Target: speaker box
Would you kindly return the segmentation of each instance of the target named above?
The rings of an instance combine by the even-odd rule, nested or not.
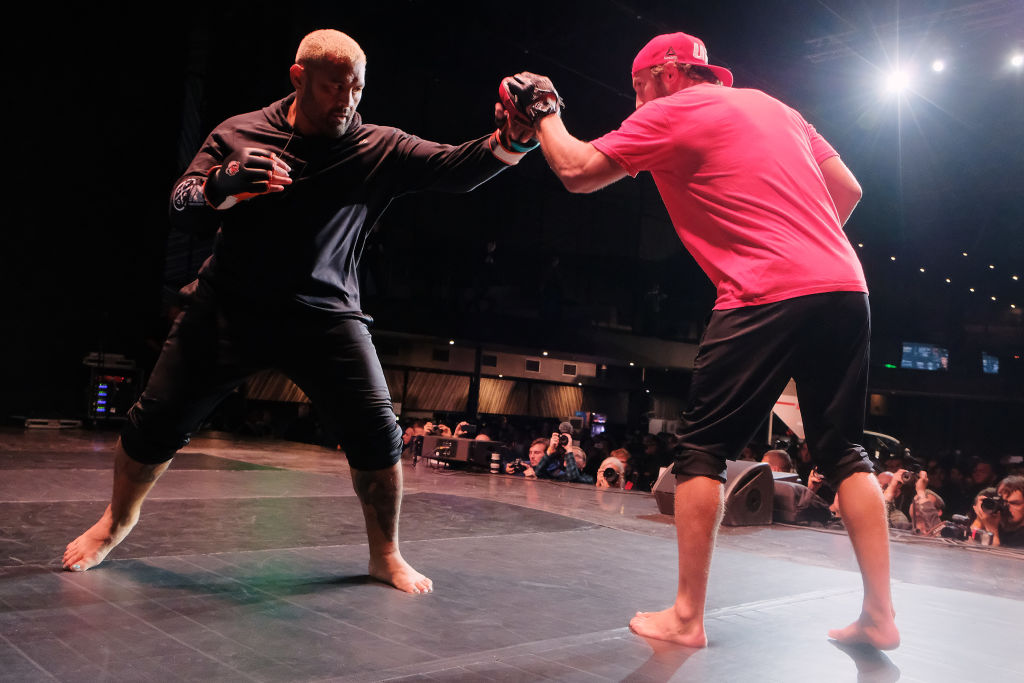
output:
[[[470,447],[474,440],[432,435],[424,435],[421,455],[425,458],[434,458],[447,461],[469,462]]]
[[[770,466],[766,463],[729,460],[727,464],[727,478],[724,489],[725,511],[722,524],[729,526],[769,525],[772,523],[774,480]],[[671,474],[671,468],[664,468],[653,488],[658,509],[662,514],[674,514],[675,475]]]
[[[506,444],[499,442],[431,435],[425,435],[423,439],[421,456],[425,458],[432,458],[449,462],[457,462],[473,464],[485,468],[489,468],[492,458],[492,453],[503,454],[507,449]]]

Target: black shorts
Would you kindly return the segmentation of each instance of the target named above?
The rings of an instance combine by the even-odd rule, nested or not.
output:
[[[807,444],[815,465],[833,488],[852,473],[874,471],[868,455],[859,444],[863,434],[869,357],[870,317],[867,294],[834,292],[804,296],[770,304],[713,311],[698,350],[677,459],[672,471],[676,474],[706,476],[725,481],[726,460],[736,458],[769,414],[791,377],[795,380]]]
[[[351,318],[301,316],[269,317],[219,306],[209,292],[201,287],[195,298],[176,319],[145,389],[128,414],[128,423],[121,434],[124,451],[136,461],[151,464],[169,461],[176,451],[188,443],[191,434],[226,396],[255,372],[273,367],[288,376],[311,400],[323,422],[345,452],[353,469],[378,470],[391,467],[400,460],[402,441],[386,382],[365,321]]]

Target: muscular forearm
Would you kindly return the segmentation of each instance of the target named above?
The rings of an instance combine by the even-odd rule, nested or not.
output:
[[[560,117],[552,115],[540,120],[537,130],[537,134],[544,156],[552,170],[570,192],[579,193],[588,193],[600,189],[625,176],[625,172],[590,143],[581,141],[570,134],[565,127]]]

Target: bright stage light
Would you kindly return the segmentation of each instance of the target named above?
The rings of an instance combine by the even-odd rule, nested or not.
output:
[[[932,62],[931,67],[933,71],[938,73],[944,71],[946,67],[945,61],[941,59],[937,59]]]
[[[898,94],[901,93],[907,89],[909,85],[909,76],[904,72],[900,71],[896,71],[891,73],[886,77],[885,88],[887,92]]]
[[[1024,54],[1020,53],[1014,53],[1010,58],[1010,65],[1016,68],[1021,68],[1024,64]]]

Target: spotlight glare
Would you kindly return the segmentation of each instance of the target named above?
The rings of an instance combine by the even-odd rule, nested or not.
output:
[[[922,267],[922,268],[919,269],[921,273],[925,273],[926,271],[926,269]]]
[[[548,357],[548,352],[546,351],[542,351],[542,355],[546,357],[547,355]]]
[[[965,257],[969,256],[968,255],[968,253],[966,252],[962,252],[962,255]]]
[[[909,85],[909,78],[905,72],[899,71],[894,71],[887,76],[885,82],[885,88],[887,92],[899,94],[906,90]]]
[[[969,290],[972,294],[973,293],[975,292],[975,288],[971,287],[973,288],[969,288]]]
[[[951,279],[950,278],[946,278],[945,281],[947,283],[951,283]]]
[[[449,345],[454,345],[455,343],[455,341],[453,340],[449,340]]]
[[[1024,64],[1024,54],[1018,53],[1013,54],[1010,58],[1010,65],[1016,68],[1021,68]]]
[[[861,248],[865,247],[864,246],[864,244],[862,243],[858,243],[858,247]]]
[[[996,296],[992,296],[991,299],[993,301],[997,301],[997,297]]]
[[[940,59],[935,59],[932,63],[931,67],[933,71],[938,73],[944,71],[946,65],[944,60]]]
[[[987,267],[989,267],[989,269],[994,269],[995,267],[995,266],[991,264]]]
[[[893,261],[897,260],[896,259],[896,257],[894,256],[890,256],[890,260]]]
[[[1019,280],[1019,276],[1017,275],[1013,275],[1012,278],[1015,281]]]

